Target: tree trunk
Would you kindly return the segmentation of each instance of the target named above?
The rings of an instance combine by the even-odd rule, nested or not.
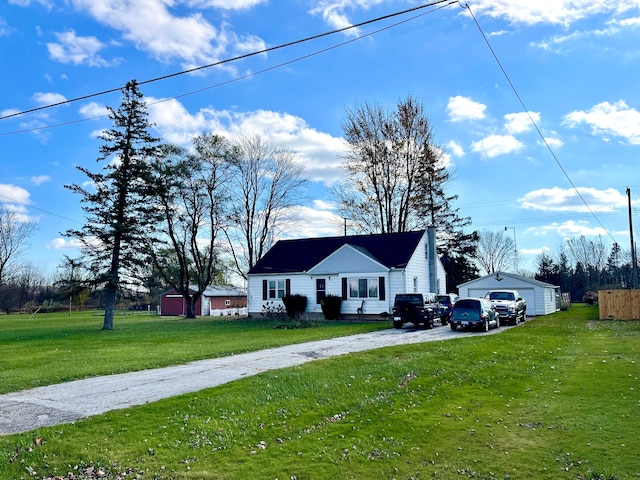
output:
[[[108,286],[105,290],[106,294],[106,299],[105,312],[102,330],[113,330],[113,321],[115,309],[116,301],[117,288],[112,288]]]
[[[195,309],[195,305],[197,301],[193,296],[190,296],[184,300],[186,300],[186,318],[190,319],[194,319],[196,318]]]

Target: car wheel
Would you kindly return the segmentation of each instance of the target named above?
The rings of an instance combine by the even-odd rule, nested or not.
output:
[[[435,326],[434,325],[433,319],[430,319],[426,321],[425,325],[427,329],[431,329]]]
[[[399,329],[401,329],[403,325],[404,324],[400,321],[393,321],[393,324],[394,328]]]
[[[486,320],[485,321],[483,326],[484,332],[488,332],[489,330],[489,320],[488,319]]]
[[[450,326],[451,330],[455,331],[457,329],[457,325],[456,324],[450,323]]]
[[[444,326],[447,324],[447,317],[445,316],[446,317],[441,317],[441,325]]]

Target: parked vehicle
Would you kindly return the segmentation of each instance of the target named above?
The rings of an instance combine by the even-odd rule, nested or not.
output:
[[[439,302],[443,307],[445,316],[442,324],[445,325],[448,321],[452,310],[455,303],[459,298],[458,294],[452,293],[442,294],[437,295]]]
[[[526,316],[526,303],[517,290],[492,290],[486,293],[485,298],[489,300],[495,308],[499,315],[501,325],[515,325],[521,321],[525,322]]]
[[[392,314],[394,328],[401,329],[405,323],[411,323],[416,326],[423,325],[430,329],[434,327],[434,320],[441,317],[441,307],[436,295],[437,294],[431,293],[422,294],[418,293],[403,293],[395,296]]]
[[[464,298],[456,301],[453,307],[451,315],[449,319],[450,328],[455,331],[458,327],[465,328],[479,328],[487,332],[491,328],[498,328],[500,324],[499,316],[489,300],[482,298]]]

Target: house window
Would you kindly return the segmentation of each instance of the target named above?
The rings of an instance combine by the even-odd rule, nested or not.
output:
[[[231,300],[229,299],[225,299],[225,306],[227,306],[227,307],[231,305]]]
[[[413,277],[413,293],[418,293],[418,277]]]
[[[349,298],[378,298],[378,282],[379,282],[377,278],[368,278],[364,279],[349,279]]]
[[[316,279],[316,304],[320,304],[322,300],[326,297],[326,279],[322,279],[318,278],[320,279]]]
[[[269,299],[282,299],[285,294],[285,280],[270,280],[269,283]]]

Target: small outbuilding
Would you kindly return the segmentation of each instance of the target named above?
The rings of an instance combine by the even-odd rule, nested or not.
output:
[[[232,286],[208,286],[203,293],[202,297],[197,302],[195,308],[195,315],[200,316],[246,315],[247,297],[246,291],[237,288]],[[160,308],[160,315],[167,316],[186,315],[186,303],[183,297],[174,289],[165,292],[161,295]]]
[[[458,288],[460,297],[484,297],[486,293],[490,290],[504,289],[509,290],[517,290],[526,302],[527,306],[527,315],[531,316],[544,315],[556,312],[560,310],[560,287],[534,279],[511,273],[502,272],[498,272],[493,274],[484,276],[459,285]]]

